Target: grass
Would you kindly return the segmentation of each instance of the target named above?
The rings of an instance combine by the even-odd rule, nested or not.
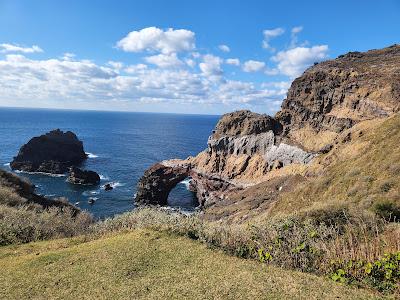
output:
[[[137,229],[130,232],[109,235],[89,242],[83,237],[79,237],[26,244],[0,247],[0,299],[7,299],[178,299],[378,299],[381,297],[369,291],[338,284],[321,277],[264,265],[252,260],[245,260],[226,255],[219,251],[211,250],[199,242],[164,232]]]
[[[317,158],[307,171],[308,176],[307,180],[288,193],[283,193],[272,210],[271,214],[285,213],[290,214],[295,211],[317,209],[327,203],[346,203],[358,209],[368,209],[373,210],[375,206],[384,203],[388,207],[387,203],[398,209],[400,205],[400,151],[400,113],[385,120],[374,120],[361,123],[342,134],[339,138],[337,147],[329,153]]]

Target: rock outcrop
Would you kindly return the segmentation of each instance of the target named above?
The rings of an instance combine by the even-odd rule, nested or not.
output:
[[[340,134],[361,121],[386,117],[400,111],[400,46],[396,45],[380,50],[374,50],[363,53],[351,52],[336,59],[316,64],[305,71],[303,75],[294,80],[283,103],[280,111],[273,117],[246,111],[239,111],[223,115],[216,126],[208,140],[207,149],[197,155],[183,160],[172,160],[160,163],[145,172],[138,186],[140,202],[164,205],[171,187],[188,175],[192,176],[191,188],[196,194],[200,204],[206,212],[217,206],[219,216],[224,205],[235,205],[242,202],[242,196],[249,200],[251,196],[258,197],[257,207],[265,208],[274,201],[283,186],[301,183],[306,176],[307,165],[319,155],[330,152]],[[262,194],[269,190],[270,196],[264,198],[269,202],[267,206],[263,205]],[[268,183],[277,177],[282,178],[272,185]],[[275,193],[276,184],[281,185]],[[179,166],[185,166],[183,172]]]
[[[69,182],[73,184],[84,185],[96,185],[100,183],[100,177],[96,172],[88,170],[83,170],[77,167],[71,167],[69,170],[68,182]]]
[[[40,172],[56,174],[61,174],[66,173],[71,166],[76,166],[82,163],[87,157],[83,147],[83,143],[79,140],[75,134],[69,131],[64,132],[58,129],[37,137],[34,137],[26,144],[22,146],[17,156],[13,160],[10,165],[13,170],[18,170],[30,172]]]
[[[319,63],[306,70],[303,75],[294,80],[282,105],[281,109],[276,115],[276,120],[283,125],[285,134],[293,140],[310,149],[317,150],[315,146],[322,147],[318,140],[326,144],[331,141],[342,131],[351,127],[358,122],[376,118],[386,117],[400,110],[400,45],[395,45],[387,48],[365,52],[352,52],[340,56],[336,59]]]
[[[161,163],[157,163],[148,169],[140,180],[137,186],[137,191],[135,199],[137,204],[163,205],[167,205],[168,193],[180,182],[189,176],[189,166],[178,166],[166,165]]]

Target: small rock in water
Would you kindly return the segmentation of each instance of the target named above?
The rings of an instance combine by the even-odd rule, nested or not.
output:
[[[97,199],[91,198],[89,198],[88,203],[90,204],[94,204],[96,200]]]
[[[109,183],[107,183],[107,185],[106,183],[104,187],[105,191],[109,191],[113,189],[112,185]]]

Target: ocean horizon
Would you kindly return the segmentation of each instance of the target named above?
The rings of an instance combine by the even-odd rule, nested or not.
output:
[[[51,109],[1,107],[0,112],[0,168],[10,171],[9,163],[18,152],[20,147],[29,141],[32,137],[41,135],[53,129],[69,130],[75,133],[83,143],[85,151],[88,155],[88,159],[82,164],[82,168],[95,171],[100,175],[101,181],[99,186],[77,186],[66,182],[66,176],[57,176],[38,173],[16,172],[19,176],[27,178],[30,182],[36,186],[36,192],[50,198],[63,197],[67,198],[69,202],[91,213],[97,218],[110,217],[134,209],[134,196],[136,192],[136,185],[143,172],[154,163],[167,159],[176,158],[185,158],[191,155],[195,155],[207,147],[207,139],[219,118],[215,115],[205,115],[162,113]],[[170,206],[188,210],[192,210],[196,205],[196,199],[193,193],[189,191],[187,181],[183,181],[171,191],[168,201]],[[101,187],[110,182],[114,189],[107,192]],[[96,200],[94,204],[88,204],[89,197]]]

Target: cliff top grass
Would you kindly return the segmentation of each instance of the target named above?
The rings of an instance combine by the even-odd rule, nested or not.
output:
[[[0,247],[0,298],[7,299],[146,299],[301,299],[379,299],[378,295],[366,290],[338,284],[321,277],[264,265],[251,260],[246,260],[228,256],[219,251],[207,249],[205,245],[183,237],[179,237],[166,233],[147,230],[136,230],[129,232],[105,236],[96,240],[86,241],[84,237],[80,237]]]
[[[320,156],[307,171],[314,174],[292,191],[283,194],[273,209],[273,213],[291,213],[301,210],[312,210],[328,204],[344,204],[357,209],[376,209],[376,205],[387,205],[387,203],[400,208],[400,114],[396,114],[385,120],[375,120],[363,122],[342,133],[336,146],[327,154]]]

